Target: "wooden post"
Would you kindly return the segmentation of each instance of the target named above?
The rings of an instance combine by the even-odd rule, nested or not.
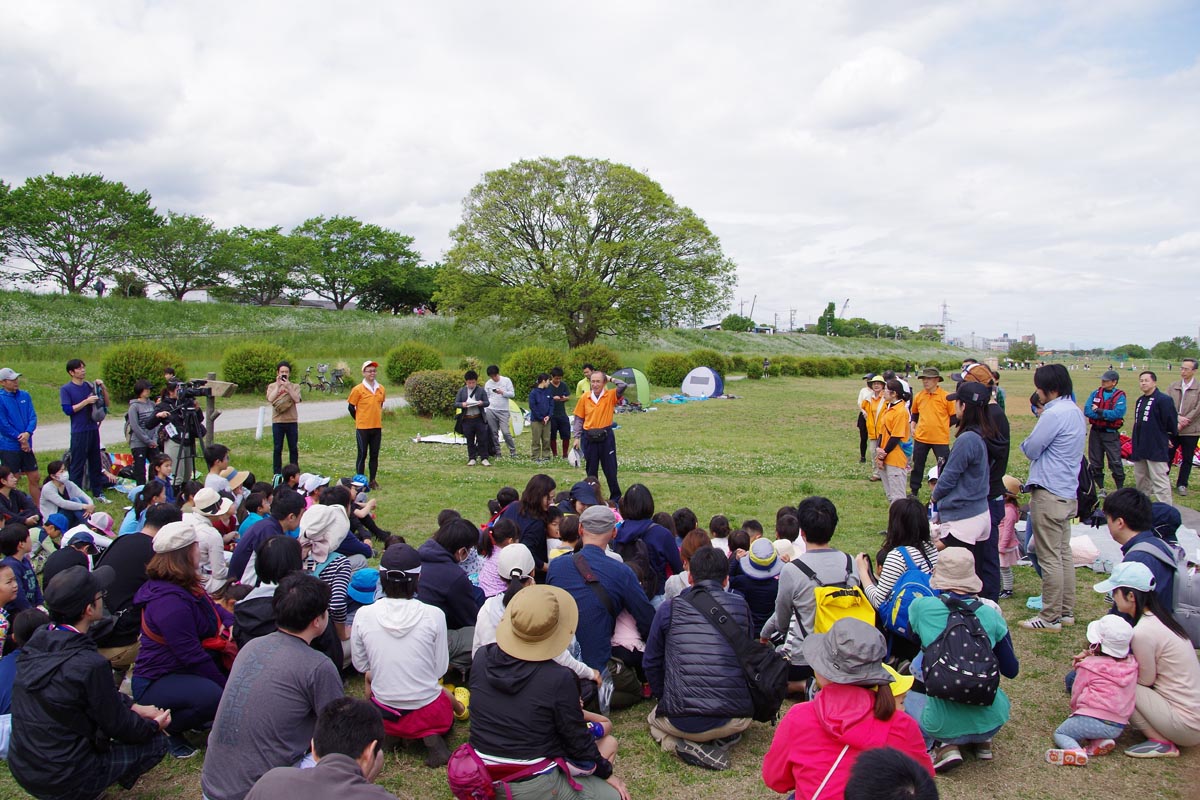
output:
[[[220,412],[216,411],[215,404],[215,397],[211,394],[206,397],[206,433],[204,439],[206,448],[212,446],[214,439],[215,420],[220,416]],[[209,372],[206,376],[207,380],[211,381],[215,381],[217,376],[215,372]]]

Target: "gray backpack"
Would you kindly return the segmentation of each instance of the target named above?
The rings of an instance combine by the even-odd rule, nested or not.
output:
[[[1172,551],[1172,556],[1168,556],[1162,549],[1148,542],[1138,543],[1129,552],[1141,552],[1151,555],[1174,570],[1173,598],[1174,602],[1173,616],[1187,632],[1193,646],[1200,649],[1200,576],[1191,572],[1185,552],[1180,546],[1162,541]]]

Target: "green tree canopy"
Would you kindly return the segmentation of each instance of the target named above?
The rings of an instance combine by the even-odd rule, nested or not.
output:
[[[296,259],[294,244],[288,236],[282,233],[279,226],[257,229],[240,226],[220,235],[222,246],[217,257],[224,278],[222,285],[214,288],[213,294],[223,299],[263,306],[291,297],[294,293],[293,269]]]
[[[736,314],[729,314],[721,320],[721,328],[726,331],[743,332],[751,330],[754,326],[753,320],[748,317]]]
[[[16,273],[38,285],[56,285],[68,293],[79,293],[100,278],[111,278],[116,269],[128,263],[131,244],[136,235],[157,223],[148,192],[133,193],[123,183],[105,180],[102,175],[78,174],[65,177],[50,174],[27,179],[23,185],[11,191],[0,205],[0,228],[9,254],[27,262]]]
[[[1153,357],[1166,360],[1178,360],[1196,353],[1196,340],[1187,336],[1177,336],[1170,340],[1157,343],[1151,348],[1150,353]]]
[[[1117,358],[1134,358],[1141,359],[1149,357],[1150,353],[1148,349],[1140,345],[1134,344],[1126,344],[1116,347],[1111,351],[1113,356]]]
[[[1015,361],[1022,362],[1033,361],[1037,356],[1037,350],[1036,345],[1026,342],[1014,342],[1009,345],[1008,357]]]
[[[132,255],[139,274],[146,282],[158,284],[175,300],[182,300],[190,290],[209,287],[221,281],[220,259],[223,242],[212,222],[203,217],[169,211],[166,219],[159,225],[140,231],[133,239]]]
[[[291,235],[296,241],[302,266],[298,283],[302,288],[331,301],[339,311],[373,284],[376,289],[408,283],[407,271],[416,265],[420,258],[410,247],[413,238],[350,217],[336,216],[331,218],[319,217],[311,218],[293,230]]]
[[[695,213],[677,203],[653,180],[632,168],[602,160],[572,157],[519,162],[486,175],[464,200],[463,223],[452,232],[453,245],[446,258],[435,299],[468,320],[495,317],[505,326],[534,325],[563,332],[571,347],[593,342],[600,334],[638,334],[646,330],[727,308],[736,266],[722,253],[719,241]]]

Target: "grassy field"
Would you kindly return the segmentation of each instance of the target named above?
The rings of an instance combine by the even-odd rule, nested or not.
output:
[[[816,493],[832,498],[842,518],[833,544],[851,552],[876,552],[886,520],[886,502],[880,484],[867,482],[866,465],[859,465],[854,407],[858,380],[781,379],[736,382],[727,388],[741,398],[659,407],[653,413],[621,415],[618,437],[623,486],[641,481],[653,490],[659,510],[690,506],[703,522],[718,512],[738,522],[754,516],[770,526],[777,508]],[[1013,634],[1021,665],[1021,676],[1004,684],[1013,702],[1012,718],[996,739],[996,760],[989,764],[971,761],[938,781],[942,796],[954,800],[1135,797],[1194,798],[1200,775],[1200,749],[1191,749],[1178,760],[1145,762],[1114,754],[1082,769],[1052,768],[1041,760],[1053,731],[1069,710],[1060,679],[1083,642],[1083,628],[1063,635],[1034,634],[1018,629]],[[401,412],[387,415],[380,478],[381,524],[416,544],[431,535],[438,510],[453,507],[475,522],[485,519],[486,500],[505,484],[521,488],[535,468],[527,458],[503,459],[493,468],[466,468],[464,447],[411,443],[416,434],[446,432],[450,426]],[[694,769],[659,751],[646,732],[645,716],[651,708],[644,704],[615,716],[621,746],[616,768],[636,797],[682,800],[698,797],[768,798],[776,796],[762,785],[757,770],[774,729],[756,723],[734,753],[734,769],[721,774]],[[351,472],[355,447],[349,420],[305,426],[300,436],[303,467],[338,476]],[[388,753],[382,784],[402,798],[449,798],[444,772],[424,768],[416,751]],[[201,759],[160,764],[133,793],[110,792],[109,798],[197,798]],[[269,440],[256,442],[249,431],[219,437],[232,448],[234,465],[263,474],[269,473]],[[1033,426],[1025,400],[1031,390],[1031,373],[1005,373],[1014,440],[1019,441]],[[1001,603],[1011,626],[1026,616],[1025,598],[1041,591],[1032,569],[1017,568],[1017,598]],[[1095,573],[1079,570],[1081,623],[1104,612],[1101,598],[1089,590]],[[582,476],[563,464],[547,470],[564,488]],[[1024,478],[1029,464],[1014,445],[1010,473]],[[24,796],[0,769],[0,798]],[[466,726],[459,725],[452,736],[455,744],[466,736]],[[361,693],[361,681],[351,680],[347,691]],[[530,446],[526,435],[517,439],[522,453]],[[1185,500],[1194,509],[1198,502],[1195,494]]]

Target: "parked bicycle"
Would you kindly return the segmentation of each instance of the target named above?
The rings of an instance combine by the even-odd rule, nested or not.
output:
[[[329,391],[334,392],[339,392],[347,387],[347,383],[344,379],[347,371],[345,368],[336,368],[332,371]]]
[[[302,379],[300,382],[301,387],[310,390],[319,389],[319,386],[311,381],[311,375],[313,368],[311,365],[306,368]]]

